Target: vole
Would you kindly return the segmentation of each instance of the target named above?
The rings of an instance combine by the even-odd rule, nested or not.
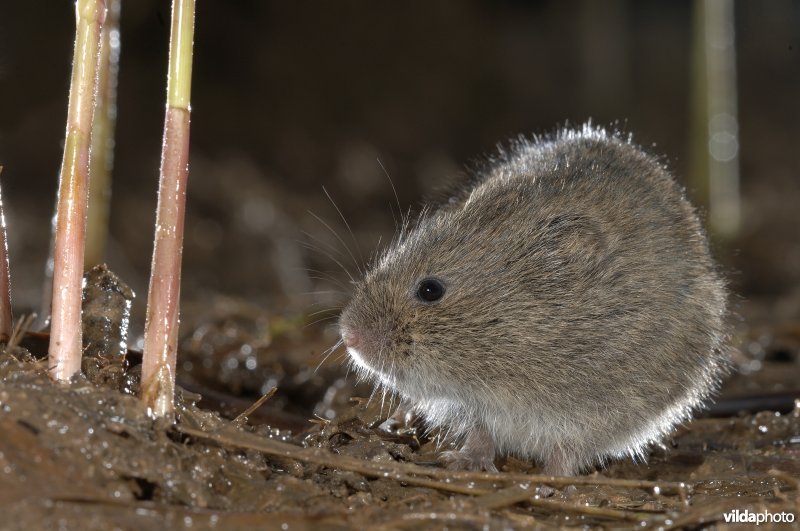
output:
[[[617,132],[587,125],[533,140],[520,139],[488,161],[475,178],[447,202],[424,213],[387,248],[355,286],[353,297],[340,316],[340,333],[356,370],[402,397],[400,414],[408,409],[461,442],[459,450],[444,453],[442,459],[452,468],[495,470],[495,454],[510,454],[539,462],[548,475],[574,475],[614,457],[645,458],[647,447],[685,419],[715,391],[726,368],[726,287],[710,255],[707,239],[697,214],[663,164]]]

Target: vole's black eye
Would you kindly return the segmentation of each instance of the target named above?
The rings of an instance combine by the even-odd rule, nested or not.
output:
[[[442,281],[434,278],[425,278],[420,283],[417,289],[417,297],[424,302],[433,302],[438,300],[445,294],[445,287]]]

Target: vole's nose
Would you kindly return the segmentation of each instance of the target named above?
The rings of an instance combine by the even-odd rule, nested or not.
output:
[[[356,348],[360,345],[361,341],[359,335],[350,329],[343,329],[341,334],[344,343],[347,348]]]

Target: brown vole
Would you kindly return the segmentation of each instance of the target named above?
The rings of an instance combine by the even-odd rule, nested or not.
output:
[[[687,417],[717,386],[726,364],[723,352],[726,291],[712,261],[704,232],[694,210],[662,164],[620,135],[588,126],[531,142],[519,139],[509,151],[490,161],[474,184],[437,209],[423,214],[412,228],[403,232],[359,282],[340,319],[341,335],[356,369],[402,397],[402,404],[462,442],[461,449],[443,455],[450,467],[494,470],[495,452],[535,459],[551,474],[571,475],[613,457],[644,458],[646,447]]]

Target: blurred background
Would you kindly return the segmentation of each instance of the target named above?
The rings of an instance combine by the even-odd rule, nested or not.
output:
[[[187,300],[204,300],[211,292],[237,296],[277,312],[309,310],[313,304],[335,305],[335,298],[309,292],[337,289],[335,282],[314,279],[331,271],[335,281],[347,281],[335,260],[356,269],[327,223],[359,254],[323,185],[346,217],[365,257],[394,233],[395,199],[384,169],[391,177],[403,208],[417,209],[426,195],[463,173],[464,166],[517,134],[548,133],[565,124],[593,123],[621,128],[654,154],[661,155],[698,204],[707,205],[702,154],[708,139],[696,133],[705,107],[699,102],[697,4],[687,1],[593,1],[281,2],[200,2],[197,7],[192,103],[191,155],[183,287]],[[755,310],[738,310],[747,319],[790,319],[800,315],[800,7],[799,1],[735,2],[735,92],[738,96],[738,138],[733,143],[741,179],[741,223],[734,234],[713,242],[734,291]],[[38,309],[61,155],[74,31],[73,1],[55,2],[3,2],[0,11],[0,162],[16,312]],[[136,0],[122,4],[117,130],[108,263],[139,295],[133,311],[142,316],[151,256],[164,102],[170,10],[168,1]]]

